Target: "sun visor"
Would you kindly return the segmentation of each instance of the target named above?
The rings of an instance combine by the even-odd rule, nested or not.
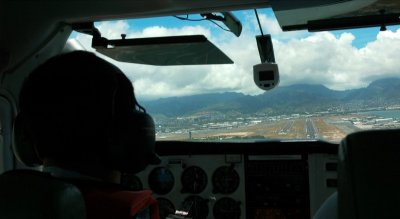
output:
[[[387,25],[393,25],[400,24],[400,2],[396,0],[269,0],[277,19],[283,31],[302,30],[316,31],[333,30],[355,28],[380,26],[381,30],[385,30]]]
[[[220,64],[233,64],[232,60],[212,43],[203,35],[191,35],[189,36],[180,36],[160,37],[146,38],[126,39],[123,35],[123,39],[113,40],[108,40],[103,37],[99,38],[93,37],[92,46],[96,51],[118,61],[132,63],[153,65],[162,66],[185,65],[197,65]]]

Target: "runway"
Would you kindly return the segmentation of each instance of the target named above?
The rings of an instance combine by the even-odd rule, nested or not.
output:
[[[306,135],[307,139],[316,139],[318,138],[318,134],[316,132],[315,126],[312,120],[310,119],[306,119],[305,130],[306,128]]]

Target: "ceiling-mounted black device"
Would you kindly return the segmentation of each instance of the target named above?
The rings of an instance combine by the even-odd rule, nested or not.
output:
[[[254,10],[260,29],[261,35],[256,36],[257,45],[261,62],[261,63],[253,66],[253,78],[255,83],[260,89],[265,90],[270,90],[278,86],[280,81],[278,65],[275,62],[275,57],[274,52],[271,35],[263,33],[261,23],[258,16],[257,9]]]

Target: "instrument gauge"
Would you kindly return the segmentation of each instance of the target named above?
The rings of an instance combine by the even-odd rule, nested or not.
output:
[[[219,199],[214,205],[213,210],[213,214],[215,219],[239,219],[241,215],[240,202],[234,200],[234,199],[227,197],[226,197]]]
[[[217,168],[212,177],[213,189],[213,193],[230,194],[234,192],[238,188],[240,180],[239,175],[233,166],[220,166],[222,167]]]
[[[182,193],[187,193],[198,194],[204,190],[206,188],[207,184],[207,176],[205,171],[201,168],[197,166],[191,166],[184,170],[184,171],[181,176],[181,180],[183,188],[182,189]]]
[[[175,181],[174,177],[172,173],[168,168],[164,167],[157,167],[153,169],[149,175],[148,180],[149,185],[152,190],[156,193],[162,195],[169,193],[172,189],[174,185]]]
[[[186,208],[189,208],[188,217],[195,219],[206,219],[209,213],[208,202],[208,200],[204,199],[197,195],[193,195],[188,197],[184,200],[183,206],[186,206]]]

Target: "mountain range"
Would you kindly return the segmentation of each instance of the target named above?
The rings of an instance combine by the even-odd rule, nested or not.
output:
[[[174,116],[181,116],[190,115],[203,112],[214,112],[225,113],[229,112],[245,114],[262,113],[273,115],[310,112],[308,113],[339,109],[347,111],[358,110],[362,108],[369,108],[387,106],[400,104],[400,78],[387,78],[374,81],[368,86],[364,88],[342,91],[332,90],[322,85],[297,84],[289,86],[278,87],[272,90],[259,95],[252,96],[234,92],[203,94],[179,97],[162,98],[157,100],[147,101],[142,101],[144,107],[153,115]]]

